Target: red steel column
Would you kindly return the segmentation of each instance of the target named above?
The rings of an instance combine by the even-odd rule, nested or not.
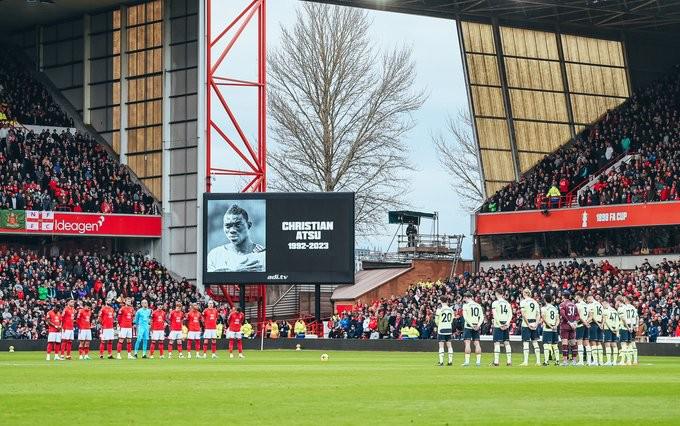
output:
[[[233,20],[224,20],[227,24],[217,28],[217,35],[213,38],[212,27],[212,0],[206,0],[206,81],[207,85],[206,104],[206,161],[205,192],[211,192],[212,176],[246,176],[251,180],[242,188],[242,192],[266,192],[266,4],[266,0],[252,0]],[[253,19],[257,14],[257,82],[227,77],[220,72],[220,66],[229,59],[229,54],[234,44],[238,42],[247,26],[254,25]],[[230,106],[230,102],[219,89],[223,86],[251,87],[255,89],[257,98],[257,148],[248,140]],[[212,166],[212,154],[213,132],[218,134],[214,142],[226,143],[228,153],[241,160],[243,166],[233,169],[225,169]],[[266,285],[258,285],[257,297],[258,301],[258,327],[261,333],[265,331],[266,307]],[[235,127],[240,139],[240,145],[245,146],[245,151],[228,137],[225,129],[229,126]],[[225,112],[230,119],[225,123],[214,122],[212,108]],[[217,48],[216,44],[226,36],[228,37],[226,44],[223,48]],[[219,102],[212,106],[211,99],[214,95]],[[215,22],[222,22],[219,18]]]

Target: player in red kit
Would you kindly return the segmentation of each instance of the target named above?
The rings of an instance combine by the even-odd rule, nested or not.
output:
[[[51,309],[47,314],[48,335],[47,354],[46,360],[50,361],[50,355],[54,350],[54,360],[57,361],[62,360],[58,353],[59,351],[61,342],[62,320],[58,305],[54,304]]]
[[[92,339],[91,330],[91,320],[92,312],[88,304],[84,304],[78,311],[76,318],[76,322],[78,327],[79,353],[79,359],[89,360],[90,359],[89,355],[90,343]]]
[[[152,313],[151,335],[150,358],[154,359],[154,353],[157,342],[159,346],[160,358],[164,359],[164,347],[166,319],[165,305],[163,304],[156,307],[156,308]]]
[[[187,314],[187,324],[188,328],[187,343],[187,357],[191,359],[191,353],[192,341],[195,341],[196,358],[200,358],[200,352],[201,326],[201,313],[198,309],[198,304],[193,303],[190,310]]]
[[[113,308],[109,306],[107,301],[105,299],[103,305],[100,311],[98,320],[101,330],[100,356],[103,360],[105,345],[107,350],[109,359],[113,359],[112,351],[113,353],[114,327],[114,321],[115,313]]]
[[[75,303],[74,300],[69,300],[63,311],[62,316],[61,354],[61,357],[65,357],[65,359],[70,360],[72,351],[72,342],[74,338],[74,327],[75,311],[74,307]]]
[[[237,342],[238,350],[238,354],[239,358],[244,358],[242,347],[242,341],[241,326],[244,324],[245,316],[238,307],[233,307],[230,314],[228,318],[228,326],[227,337],[229,340],[229,354],[230,358],[233,358],[233,344],[235,339]]]
[[[183,358],[182,347],[182,328],[184,317],[182,306],[180,302],[176,302],[174,310],[170,312],[170,332],[168,338],[168,358],[172,358],[172,352],[173,342],[176,342],[179,354],[179,358]]]
[[[208,341],[211,340],[211,345],[212,359],[217,358],[216,349],[217,327],[218,311],[215,309],[213,301],[208,301],[208,307],[203,312],[204,329],[205,327],[203,338],[204,338],[203,349],[203,358],[207,358]]]
[[[117,346],[117,353],[116,358],[121,360],[121,353],[124,341],[127,340],[127,359],[133,359],[132,352],[132,332],[133,318],[135,314],[135,310],[132,306],[132,298],[125,298],[125,306],[121,307],[118,312],[119,338]]]
[[[575,332],[579,315],[576,304],[570,300],[570,292],[566,289],[563,293],[563,300],[559,306],[560,318],[560,331],[562,355],[563,359],[562,365],[564,366],[568,365],[569,344],[571,345],[572,351],[572,359],[573,363],[576,363],[577,351],[575,336]]]

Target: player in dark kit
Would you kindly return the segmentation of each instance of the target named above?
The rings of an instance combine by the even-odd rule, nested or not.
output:
[[[572,352],[572,362],[576,363],[577,352],[575,332],[579,316],[577,308],[575,303],[569,299],[570,295],[570,291],[566,290],[563,292],[564,299],[559,307],[560,315],[560,331],[562,355],[563,359],[562,365],[564,366],[568,365],[568,359],[569,347],[571,344]]]

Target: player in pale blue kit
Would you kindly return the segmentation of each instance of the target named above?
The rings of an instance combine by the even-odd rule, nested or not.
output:
[[[448,297],[443,295],[440,298],[441,306],[436,310],[435,321],[437,328],[439,347],[439,361],[438,365],[443,367],[444,363],[445,344],[448,349],[448,366],[452,366],[453,360],[453,351],[451,339],[453,328],[454,311],[448,304]]]
[[[137,339],[135,343],[134,357],[137,358],[140,344],[143,342],[142,358],[147,358],[146,353],[148,345],[150,328],[150,322],[152,311],[148,308],[148,304],[147,300],[142,300],[141,305],[143,306],[135,314],[133,323],[137,328]]]

